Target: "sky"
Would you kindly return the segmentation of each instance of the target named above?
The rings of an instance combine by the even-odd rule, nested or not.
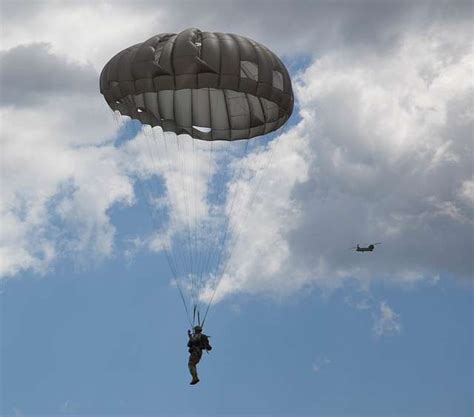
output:
[[[0,99],[1,177],[0,226],[0,416],[100,416],[365,417],[472,416],[474,411],[473,346],[473,226],[474,190],[473,167],[473,2],[439,1],[252,1],[173,1],[1,1]],[[117,52],[159,33],[176,33],[192,26],[205,31],[236,33],[258,41],[280,56],[291,74],[295,100],[294,114],[281,130],[255,141],[228,160],[224,145],[216,145],[210,158],[209,146],[144,129],[127,119],[114,117],[99,91],[98,78],[103,67]],[[224,251],[225,268],[205,328],[215,349],[199,363],[201,383],[190,388],[187,366],[186,331],[189,326],[167,257],[188,256],[183,238],[190,223],[199,226],[203,250],[215,248],[228,227],[230,239]],[[222,201],[209,193],[218,188],[220,172],[229,191]],[[372,253],[355,253],[351,246],[382,241]],[[212,278],[199,295],[204,306],[212,293]],[[149,214],[150,204],[157,209],[158,228]]]

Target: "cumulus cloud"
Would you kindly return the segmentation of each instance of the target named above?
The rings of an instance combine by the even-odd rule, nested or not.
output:
[[[400,334],[402,329],[400,317],[389,305],[386,300],[378,300],[368,291],[363,291],[361,292],[354,292],[344,298],[345,303],[352,308],[361,313],[365,313],[372,318],[373,324],[372,329],[374,336],[378,338],[391,335],[391,336]]]
[[[465,203],[470,205],[472,208],[474,205],[474,181],[472,180],[465,180],[462,184],[458,191],[460,197]]]
[[[472,71],[473,53],[464,33],[437,26],[425,31],[407,34],[398,47],[382,57],[372,52],[356,56],[350,51],[341,51],[317,59],[299,76],[296,88],[301,121],[283,136],[280,145],[284,151],[276,154],[262,195],[243,229],[228,271],[219,290],[220,296],[238,291],[281,295],[315,285],[329,290],[340,286],[349,279],[356,279],[363,287],[380,278],[411,286],[422,279],[437,282],[441,273],[466,279],[472,278],[472,206],[470,194],[473,119],[471,109],[473,86]],[[350,245],[383,241],[374,253],[362,254],[348,251]]]
[[[161,16],[160,9],[154,4],[152,8],[137,7],[136,2],[115,2],[107,1],[98,3],[94,1],[68,2],[66,3],[52,0],[41,2],[20,1],[16,2],[2,2],[2,48],[8,49],[37,42],[51,44],[51,52],[60,56],[67,56],[77,63],[93,65],[98,72],[108,59],[118,51],[122,49],[124,44],[140,42],[154,34],[160,25],[158,20]]]
[[[6,106],[10,105],[23,106],[30,104],[40,104],[53,99],[56,95],[69,96],[76,94],[92,94],[96,92],[97,76],[96,72],[92,66],[88,65],[83,66],[69,61],[66,57],[53,54],[50,50],[52,45],[44,43],[34,43],[25,45],[20,45],[0,53],[0,80],[2,88],[1,105]]]
[[[175,32],[190,26],[247,34],[284,55],[294,72],[299,115],[295,124],[267,147],[244,158],[243,173],[228,184],[229,190],[240,190],[233,211],[231,199],[224,203],[230,216],[227,255],[232,254],[219,288],[218,299],[237,292],[283,296],[315,285],[331,291],[353,278],[364,287],[375,279],[393,280],[408,286],[425,279],[436,281],[441,273],[463,278],[472,277],[472,219],[473,197],[472,164],[472,76],[473,54],[470,40],[470,3],[441,2],[336,4],[309,2],[297,8],[292,1],[272,8],[263,3],[236,7],[208,2],[192,3],[185,9],[169,1],[152,8],[150,2],[114,2],[38,3],[30,9],[8,2],[2,4],[3,21],[2,82],[2,216],[3,272],[9,276],[28,268],[43,272],[61,252],[91,250],[106,257],[113,253],[115,230],[107,211],[116,204],[134,204],[133,182],[139,177],[145,184],[155,175],[165,185],[170,209],[167,213],[161,193],[154,193],[152,203],[167,226],[156,236],[140,237],[133,249],[167,250],[173,243],[173,234],[184,233],[188,219],[197,224],[208,216],[225,225],[227,219],[216,216],[207,198],[209,177],[218,169],[218,158],[206,165],[204,154],[182,179],[182,171],[165,167],[166,160],[147,157],[147,138],[141,135],[123,144],[113,142],[118,130],[97,91],[97,76],[103,64],[116,52],[159,32]],[[347,250],[356,243],[369,243],[375,240],[384,242],[373,254],[358,254]],[[191,189],[196,210],[187,211],[184,197]],[[301,72],[300,55],[311,56],[310,64]],[[36,68],[39,84],[27,77],[30,68]],[[231,26],[222,16],[233,14]],[[264,176],[260,167],[271,160]],[[260,185],[258,194],[254,196],[255,179]],[[207,287],[204,298],[211,296]]]
[[[378,337],[389,335],[399,334],[401,330],[400,316],[384,301],[379,303],[379,310],[375,316],[374,314],[374,325],[373,327],[374,335]]]
[[[270,5],[265,2],[243,0],[236,4],[211,0],[196,2],[186,2],[186,7],[173,0],[156,2],[152,0],[142,0],[130,2],[102,1],[61,2],[52,0],[41,2],[20,1],[12,2],[2,2],[2,40],[4,49],[35,41],[52,43],[54,52],[72,56],[76,61],[92,62],[99,70],[110,57],[126,45],[132,45],[159,33],[171,32],[175,33],[188,27],[198,27],[203,30],[227,32],[246,34],[281,54],[288,56],[303,55],[320,55],[349,46],[354,52],[360,50],[389,51],[406,32],[431,25],[433,21],[441,20],[446,24],[468,29],[471,22],[472,4],[468,1],[458,1],[374,2],[370,0],[363,0],[340,2],[323,2],[304,0],[299,2],[283,1]]]
[[[312,369],[314,373],[319,373],[322,369],[323,368],[327,366],[331,363],[331,360],[325,357],[322,357],[320,356],[316,358],[312,365]]]
[[[110,255],[113,251],[115,231],[107,212],[112,205],[118,203],[130,204],[133,200],[133,190],[131,182],[120,166],[120,157],[112,142],[117,128],[100,98],[85,86],[93,79],[90,70],[84,70],[84,65],[66,61],[49,52],[45,46],[26,45],[17,58],[11,59],[18,51],[7,51],[2,56],[8,66],[2,77],[7,94],[0,110],[2,120],[1,139],[2,158],[1,162],[2,178],[1,182],[0,231],[1,252],[0,275],[11,276],[28,269],[44,274],[59,254],[73,254],[86,253],[94,258]],[[21,74],[25,51],[34,51],[30,65],[42,68],[46,86],[41,87],[41,81],[33,85],[15,78],[15,66]],[[57,66],[58,83],[45,74]],[[65,80],[79,80],[76,88],[66,89]],[[22,98],[12,97],[21,92]]]

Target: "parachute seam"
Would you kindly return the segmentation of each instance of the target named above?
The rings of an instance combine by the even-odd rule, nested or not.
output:
[[[224,96],[224,101],[226,109],[226,113],[227,121],[229,128],[229,139],[232,140],[233,140],[232,136],[232,132],[233,128],[232,129],[231,119],[229,111],[229,108],[227,100],[227,93],[226,95],[227,89],[224,89],[220,91],[222,91]]]
[[[241,92],[241,86],[240,67],[241,57],[240,42],[239,42],[234,34],[230,34],[230,36],[236,46],[238,57],[238,71],[235,72],[239,74],[237,75],[236,76],[238,80],[238,91]]]
[[[210,93],[211,89],[209,88],[207,88],[208,98],[209,116],[210,125],[211,129],[211,141],[212,141],[214,133],[213,130],[214,130],[213,125],[212,110],[211,101],[211,97]]]
[[[175,38],[172,40],[172,44],[170,56],[170,63],[173,75],[173,81],[175,92],[176,90],[176,74],[174,62],[174,57],[176,45],[176,40],[178,36],[178,33]]]
[[[244,92],[247,103],[248,113],[248,122],[247,137],[250,137],[251,125],[251,111],[249,98],[247,93],[245,93]]]

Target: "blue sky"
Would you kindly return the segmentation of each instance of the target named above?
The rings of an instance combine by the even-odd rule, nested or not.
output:
[[[214,3],[141,2],[2,2],[1,98],[0,301],[0,416],[255,417],[465,417],[473,415],[473,295],[472,276],[474,185],[472,174],[472,64],[474,57],[471,43],[472,4],[461,2],[372,3],[282,2],[270,8],[266,2]],[[169,238],[184,233],[183,176],[161,160],[151,163],[145,144],[152,139],[115,122],[97,88],[99,72],[112,55],[159,32],[175,32],[188,27],[242,34],[263,43],[283,58],[291,73],[297,104],[286,128],[262,140],[279,139],[257,155],[253,147],[239,165],[244,173],[228,180],[241,194],[232,215],[210,223],[215,226],[229,221],[231,237],[239,236],[205,327],[214,348],[199,364],[200,384],[190,387],[187,365],[187,319],[162,248]],[[161,196],[166,182],[172,215],[156,235],[136,177],[145,178],[145,192],[154,181]],[[197,219],[207,211],[202,160],[185,168],[192,174]],[[256,200],[252,200],[252,177],[272,156]],[[372,254],[350,251],[353,244],[383,241]],[[149,179],[151,169],[160,173],[161,182]],[[154,155],[163,155],[163,145],[158,145]],[[235,168],[223,163],[229,174]]]
[[[186,321],[176,291],[167,284],[169,276],[164,259],[153,255],[140,255],[131,266],[118,259],[83,273],[72,272],[67,264],[60,265],[55,273],[41,279],[26,275],[6,285],[2,297],[2,385],[4,414],[17,415],[84,415],[210,415],[367,416],[468,416],[471,410],[470,386],[472,373],[467,360],[472,353],[472,335],[467,329],[472,328],[472,295],[445,277],[437,286],[427,286],[415,293],[382,286],[371,291],[373,296],[388,300],[403,316],[403,330],[394,337],[375,338],[371,330],[371,319],[366,311],[356,311],[344,301],[348,295],[357,296],[352,289],[341,290],[327,299],[316,293],[279,302],[258,298],[236,297],[219,305],[211,314],[207,329],[215,349],[200,364],[202,382],[196,387],[188,386],[186,339]]]

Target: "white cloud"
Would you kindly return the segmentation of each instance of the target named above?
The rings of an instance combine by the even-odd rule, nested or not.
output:
[[[472,207],[474,207],[474,181],[472,180],[464,180],[458,192],[461,198],[462,199],[468,204]]]
[[[374,324],[373,329],[375,336],[379,337],[389,335],[399,334],[401,330],[400,316],[384,301],[379,303],[379,310],[374,317]]]
[[[325,357],[318,356],[315,360],[312,365],[312,368],[313,372],[318,373],[325,367],[327,367],[331,362],[331,360]]]
[[[355,54],[369,50],[384,53],[392,48],[405,33],[428,26],[442,18],[443,23],[451,26],[451,30],[467,30],[471,23],[472,11],[470,2],[459,1],[375,2],[368,0],[360,0],[350,3],[307,1],[296,4],[292,1],[281,1],[270,6],[265,2],[246,0],[239,1],[238,6],[230,2],[209,1],[189,2],[183,8],[181,3],[170,0],[157,3],[153,0],[127,1],[84,1],[66,2],[55,0],[36,2],[18,0],[14,2],[2,2],[2,48],[8,49],[20,44],[35,42],[51,43],[54,53],[64,54],[83,63],[92,63],[98,71],[111,56],[125,47],[142,41],[158,33],[169,32],[175,33],[188,27],[198,27],[203,30],[227,32],[246,34],[281,54],[288,56],[316,54],[320,56],[332,51],[349,46]]]
[[[283,296],[315,285],[328,290],[340,287],[346,280],[355,279],[365,288],[372,280],[387,279],[410,285],[424,279],[436,280],[442,273],[471,278],[472,224],[472,77],[473,56],[467,17],[461,4],[417,2],[416,6],[382,4],[375,7],[339,7],[315,3],[299,9],[290,2],[274,9],[255,4],[250,18],[247,7],[231,8],[234,18],[231,26],[214,9],[216,4],[200,2],[188,17],[172,2],[155,7],[136,7],[136,3],[37,3],[27,10],[9,3],[2,6],[10,18],[3,19],[2,36],[5,50],[41,41],[50,45],[39,58],[53,60],[62,69],[61,76],[77,80],[76,86],[87,84],[114,53],[157,32],[177,31],[189,26],[247,34],[281,53],[318,55],[295,82],[301,119],[268,149],[245,159],[243,176],[230,186],[240,191],[230,219],[230,242],[236,244],[217,298],[237,292]],[[203,151],[183,178],[182,171],[168,166],[165,158],[150,159],[144,135],[117,147],[111,141],[117,131],[104,102],[94,88],[69,93],[60,88],[42,89],[43,102],[29,101],[30,108],[2,107],[2,236],[3,271],[8,276],[29,268],[41,273],[63,252],[91,250],[102,256],[111,256],[116,232],[107,211],[116,204],[133,204],[132,182],[137,174],[146,181],[156,171],[167,186],[172,215],[167,217],[162,195],[153,200],[166,227],[154,238],[139,238],[155,251],[171,246],[172,233],[184,233],[188,223],[202,225],[204,234],[223,222],[206,200],[207,180],[217,169],[217,156],[209,164]],[[252,184],[247,179],[273,155],[256,200],[252,196]],[[346,249],[356,243],[368,243],[376,239],[384,242],[373,254],[357,254]],[[176,147],[170,145],[168,157],[179,160]],[[154,149],[159,156],[167,153],[162,144]],[[196,209],[187,211],[189,194]],[[194,151],[184,146],[185,159]],[[282,31],[289,23],[294,30]],[[220,11],[230,13],[230,5]],[[211,216],[214,224],[203,221]]]
[[[280,288],[285,292],[293,287],[299,278],[286,269],[293,266],[287,262],[290,255],[290,246],[283,236],[297,224],[300,213],[299,203],[291,198],[291,194],[296,184],[307,181],[309,166],[312,156],[305,151],[308,145],[307,138],[298,135],[299,126],[292,132],[297,134],[284,133],[270,145],[268,149],[260,153],[249,155],[245,161],[245,169],[253,180],[249,182],[246,178],[240,180],[241,184],[234,183],[232,187],[238,187],[238,197],[230,220],[232,237],[230,241],[231,257],[227,270],[220,284],[217,298],[236,291],[251,291],[262,286],[267,291],[276,291]],[[291,280],[272,280],[276,276],[281,277],[286,273],[291,274]]]
[[[298,79],[296,88],[302,120],[281,138],[259,198],[251,209],[249,218],[240,228],[240,238],[216,298],[237,292],[269,294],[280,296],[315,285],[328,290],[339,287],[348,279],[355,279],[364,287],[373,280],[391,280],[403,285],[413,285],[422,280],[437,282],[441,273],[468,279],[472,278],[472,209],[467,206],[472,174],[472,118],[469,111],[473,90],[472,67],[474,54],[463,33],[438,27],[424,32],[408,34],[398,47],[382,57],[372,53],[356,56],[350,52],[340,51],[317,59]],[[374,253],[351,253],[347,248],[356,243],[369,243],[376,240],[384,242]],[[235,216],[232,220],[237,226],[242,217]]]
[[[366,293],[361,296],[356,297],[350,296],[346,296],[344,300],[349,306],[357,310],[362,311],[371,310],[372,308],[373,300],[371,295]]]
[[[11,49],[0,52],[1,78],[2,91],[1,102],[4,107],[12,105],[16,107],[36,105],[42,105],[58,96],[75,96],[95,94],[97,87],[97,73],[91,65],[81,65],[74,61],[70,61],[67,56],[52,54],[51,45],[46,43],[34,43],[16,46]]]
[[[117,129],[100,98],[72,94],[67,97],[57,96],[52,101],[44,100],[41,107],[14,108],[9,106],[1,108],[2,127],[1,131],[2,169],[0,219],[1,264],[0,275],[10,276],[29,268],[43,274],[58,254],[85,253],[93,257],[109,256],[112,252],[115,230],[106,212],[112,205],[121,202],[129,205],[134,197],[130,180],[121,169],[117,150],[110,140]]]
[[[51,45],[52,53],[68,56],[75,61],[84,64],[92,64],[98,70],[116,53],[123,48],[125,44],[132,44],[140,42],[153,35],[157,27],[161,26],[159,19],[161,14],[160,9],[155,6],[151,8],[137,7],[136,2],[104,2],[98,3],[94,1],[65,2],[52,0],[41,2],[7,2],[2,5],[2,48],[7,49],[23,44],[29,44],[33,42],[43,42]]]

